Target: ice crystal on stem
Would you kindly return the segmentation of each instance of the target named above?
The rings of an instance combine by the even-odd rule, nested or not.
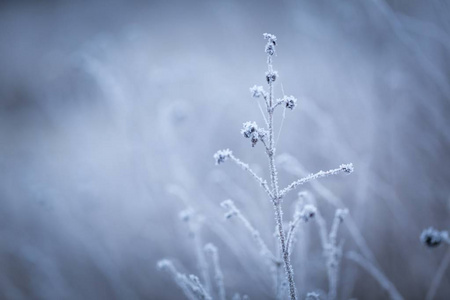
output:
[[[214,157],[216,164],[217,165],[218,165],[225,162],[232,154],[232,151],[228,149],[223,149],[225,150],[221,150],[217,151],[214,155]]]

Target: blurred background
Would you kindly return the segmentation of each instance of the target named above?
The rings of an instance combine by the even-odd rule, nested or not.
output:
[[[450,229],[450,4],[446,1],[136,1],[48,1],[1,1],[0,12],[0,299],[183,299],[183,295],[168,274],[156,269],[157,260],[169,257],[181,272],[199,274],[192,235],[178,213],[190,206],[204,221],[198,233],[203,243],[212,242],[218,247],[228,297],[237,292],[255,299],[273,299],[270,276],[249,233],[237,219],[225,220],[219,203],[230,197],[258,230],[270,248],[275,251],[273,208],[260,187],[234,164],[214,165],[213,153],[226,147],[267,179],[267,160],[260,144],[253,148],[240,133],[243,121],[255,121],[263,127],[263,121],[255,99],[251,98],[248,87],[265,84],[266,57],[262,32],[277,34],[278,44],[274,65],[280,76],[275,85],[275,95],[293,95],[299,100],[297,109],[288,112],[277,145],[280,181],[282,187],[299,177],[301,171],[314,172],[353,162],[355,173],[320,179],[320,185],[304,185],[301,190],[307,190],[330,225],[336,207],[347,207],[350,213],[338,235],[345,241],[344,250],[363,254],[390,279],[405,299],[424,299],[448,247],[427,248],[418,241],[422,229],[431,226],[440,229]],[[327,291],[326,267],[316,226],[311,221],[302,226],[292,257],[300,299],[309,291]],[[340,267],[339,299],[387,299],[387,293],[368,272],[344,257]],[[450,298],[450,270],[445,271],[435,299]],[[284,201],[285,221],[291,220],[297,197],[294,192]],[[276,116],[276,131],[280,128],[282,109]]]

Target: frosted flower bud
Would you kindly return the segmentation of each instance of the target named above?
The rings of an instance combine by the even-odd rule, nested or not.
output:
[[[265,47],[265,51],[268,55],[273,56],[275,53],[275,46],[273,44],[269,43],[267,43]]]
[[[269,44],[273,44],[271,45],[276,46],[276,43],[277,39],[275,35],[267,33],[264,33],[263,35],[264,39],[267,39]]]
[[[258,130],[258,128],[257,123],[248,121],[248,122],[243,123],[243,128],[241,131],[241,135],[242,133],[245,138],[251,138],[255,132],[256,134]]]
[[[266,72],[266,79],[268,84],[272,82],[276,82],[274,81],[276,80],[278,76],[278,72],[276,71],[268,71],[270,72]]]
[[[354,171],[354,168],[352,163],[348,163],[350,164],[344,164],[340,165],[340,169],[345,172],[350,174],[351,173]]]
[[[283,100],[285,103],[286,108],[288,108],[292,110],[296,107],[297,103],[297,99],[295,97],[291,96],[284,96]]]
[[[173,264],[170,260],[166,259],[164,259],[157,262],[157,267],[159,270],[163,270],[174,269]]]
[[[186,222],[190,221],[190,220],[194,214],[194,213],[193,209],[189,208],[184,210],[179,213],[179,217],[182,221]]]
[[[307,222],[314,217],[317,212],[317,210],[315,206],[308,204],[304,206],[304,207],[300,213],[300,218],[305,222]]]
[[[309,292],[308,294],[307,292],[306,299],[307,300],[320,300],[320,297],[319,293],[315,292]]]
[[[349,212],[348,209],[338,209],[335,214],[336,218],[338,218],[340,222],[343,222],[344,218],[348,215]]]
[[[439,231],[431,227],[422,232],[420,239],[422,243],[429,247],[436,247],[440,245],[444,241],[448,240],[448,232],[446,231]]]
[[[254,147],[259,140],[264,138],[267,134],[267,131],[262,128],[258,128],[257,124],[254,122],[246,122],[244,123],[243,124],[243,129],[241,129],[241,135],[242,133],[245,138],[250,138],[252,143],[252,147]]]
[[[216,152],[213,157],[214,157],[216,164],[217,165],[218,165],[226,161],[232,155],[232,151],[228,149],[224,149]]]
[[[250,88],[250,92],[252,93],[252,97],[258,98],[262,96],[265,97],[267,96],[267,94],[264,90],[262,86],[258,86],[254,85],[254,86]]]
[[[229,219],[237,214],[237,212],[235,208],[234,203],[232,200],[228,199],[220,203],[220,205],[224,208],[230,210],[224,215],[225,217],[225,219]]]
[[[209,254],[213,254],[213,253],[217,252],[217,247],[210,243],[206,244],[204,248],[205,252]]]
[[[222,208],[230,209],[234,207],[234,202],[232,200],[228,199],[223,201],[220,204],[220,206],[224,207]]]
[[[237,214],[236,213],[235,211],[230,211],[224,214],[225,219],[229,219]]]

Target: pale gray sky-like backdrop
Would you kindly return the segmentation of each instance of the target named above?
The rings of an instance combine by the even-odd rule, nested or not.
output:
[[[276,152],[289,154],[310,172],[330,169],[351,161],[355,167],[354,174],[321,179],[320,183],[341,199],[361,233],[380,270],[391,280],[405,299],[423,299],[449,246],[430,249],[421,244],[418,237],[425,227],[450,230],[450,4],[446,1],[286,1],[5,1],[0,4],[0,299],[184,299],[169,275],[156,269],[157,260],[169,257],[182,272],[198,274],[194,247],[185,224],[177,217],[188,205],[203,215],[202,241],[215,243],[219,249],[228,297],[237,291],[254,299],[272,299],[269,276],[250,235],[237,220],[224,220],[220,202],[231,197],[255,226],[270,247],[275,250],[273,209],[253,179],[232,164],[214,166],[213,153],[226,147],[268,179],[266,156],[259,144],[254,147],[239,133],[244,121],[264,122],[248,87],[265,84],[266,61],[263,32],[271,32],[279,37],[274,67],[280,74],[274,93],[296,96],[299,104],[294,111],[287,111]],[[300,298],[312,290],[327,291],[326,269],[315,225],[307,222],[301,241],[303,252],[292,256]],[[353,262],[344,258],[340,270],[339,299],[382,299],[386,296],[379,284]],[[309,184],[302,187],[316,198],[318,207],[330,225],[335,208]],[[282,187],[298,177],[292,172],[293,161],[278,166]],[[450,272],[446,270],[435,299],[450,298]],[[345,240],[344,251],[361,251],[344,224],[339,236]],[[294,192],[284,203],[286,222],[292,217],[296,196]],[[280,129],[281,113],[276,116],[276,130]]]

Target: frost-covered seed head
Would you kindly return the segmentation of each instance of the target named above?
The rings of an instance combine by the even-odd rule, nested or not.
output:
[[[220,203],[220,205],[224,208],[230,210],[224,215],[225,217],[225,219],[229,219],[237,214],[236,207],[235,209],[234,203],[232,200],[228,199]]]
[[[157,262],[157,268],[160,270],[166,270],[174,268],[173,264],[170,260],[166,259],[164,259]]]
[[[338,209],[335,214],[336,218],[339,218],[339,221],[342,222],[346,216],[347,216],[349,212],[348,209]]]
[[[217,247],[214,245],[210,243],[209,243],[205,245],[204,249],[206,253],[211,254],[217,252]]]
[[[260,139],[265,138],[263,137],[267,135],[267,133],[264,129],[260,128],[258,128],[257,124],[254,122],[247,122],[243,123],[243,129],[241,129],[241,135],[242,133],[245,138],[250,138],[252,143],[253,148],[259,140]]]
[[[292,110],[296,107],[297,103],[297,99],[295,97],[291,96],[285,96],[283,99],[283,100],[285,103],[286,108],[288,108]]]
[[[273,44],[269,43],[267,43],[265,47],[265,51],[268,55],[273,56],[275,53],[275,46]]]
[[[354,170],[353,164],[351,163],[347,164],[344,164],[340,165],[340,169],[345,172],[349,174],[353,172]]]
[[[218,165],[226,161],[232,155],[232,151],[228,149],[224,149],[216,152],[213,157],[214,157],[216,164],[217,165]]]
[[[229,209],[234,207],[234,202],[232,200],[228,199],[226,200],[225,200],[219,204],[224,208]]]
[[[241,130],[241,134],[243,134],[245,138],[251,138],[253,134],[253,133],[257,132],[258,128],[256,122],[252,122],[248,121],[248,122],[243,123],[243,129]]]
[[[270,72],[266,72],[266,79],[268,84],[272,83],[270,82],[275,82],[275,80],[276,80],[278,76],[278,72],[276,71],[268,71]]]
[[[267,94],[264,90],[262,86],[258,86],[254,85],[254,86],[250,88],[250,92],[252,93],[252,97],[258,98],[262,96],[265,97],[267,96]]]
[[[225,219],[229,219],[236,215],[236,212],[234,211],[230,211],[224,214]]]
[[[307,300],[320,300],[320,297],[319,293],[315,292],[309,292],[308,294],[307,292],[306,299]]]
[[[190,221],[192,217],[194,214],[194,212],[192,208],[189,208],[184,210],[179,213],[179,217],[182,221],[186,222]]]
[[[440,245],[444,241],[448,240],[448,232],[446,231],[439,231],[431,227],[422,232],[420,239],[422,243],[429,247],[436,247]]]
[[[300,218],[305,222],[307,222],[314,217],[317,212],[317,210],[315,206],[308,204],[304,206],[304,207],[300,213]]]
[[[264,39],[266,39],[269,41],[267,42],[273,45],[276,46],[276,43],[277,39],[275,35],[268,33],[264,33],[263,35]]]

